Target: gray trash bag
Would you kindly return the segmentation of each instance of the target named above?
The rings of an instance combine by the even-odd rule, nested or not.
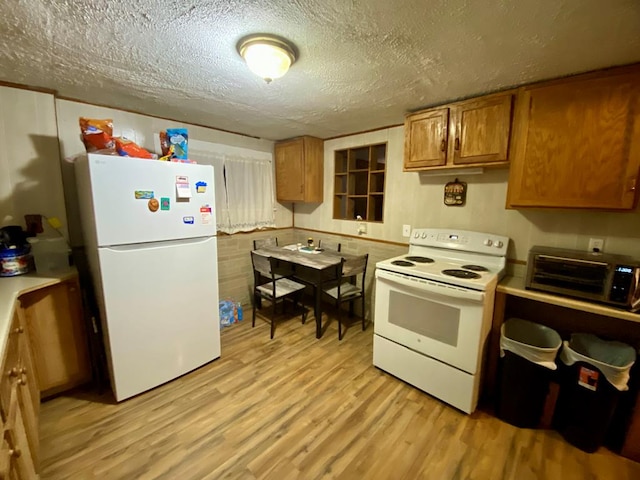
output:
[[[604,340],[592,334],[572,334],[569,342],[564,342],[560,358],[565,365],[572,365],[579,360],[597,367],[611,384],[620,391],[628,390],[629,371],[636,358],[636,353],[633,347],[621,342]]]
[[[525,320],[516,318],[512,318],[504,322],[501,328],[500,349],[501,358],[505,355],[505,351],[509,351],[534,363],[541,366],[555,371],[557,367],[555,360],[558,350],[562,344],[562,340],[557,332],[549,327]]]

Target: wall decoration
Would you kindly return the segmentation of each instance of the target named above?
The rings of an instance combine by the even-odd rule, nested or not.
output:
[[[462,206],[466,203],[466,198],[467,184],[464,182],[460,182],[457,178],[452,182],[447,183],[444,188],[444,204],[447,206]]]

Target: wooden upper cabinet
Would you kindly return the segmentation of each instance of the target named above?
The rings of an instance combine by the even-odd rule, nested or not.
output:
[[[513,158],[509,181],[507,207],[559,207],[621,210],[634,208],[636,200],[636,185],[640,163],[640,69],[625,68],[603,73],[590,74],[523,88],[520,93],[515,122],[516,131]]]
[[[451,104],[441,107],[408,115],[405,120],[405,148],[404,171],[455,168],[474,166],[495,166],[508,164],[511,133],[512,114],[514,91],[502,93]]]
[[[421,169],[425,167],[444,166],[447,160],[447,139],[449,112],[449,108],[439,108],[406,116],[405,125],[405,155],[404,166],[405,170],[412,169]]]
[[[275,144],[276,186],[276,194],[278,202],[298,202],[319,203],[323,201],[323,183],[324,171],[323,167],[324,151],[323,140],[309,136],[305,136]]]
[[[454,165],[482,164],[508,161],[509,145],[511,130],[511,126],[513,95],[509,93],[462,103],[452,108],[452,116],[450,124],[450,136],[449,147]]]

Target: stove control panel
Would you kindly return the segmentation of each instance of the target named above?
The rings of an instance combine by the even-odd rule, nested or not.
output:
[[[424,229],[414,229],[411,238],[411,245],[429,246],[454,249],[458,250],[483,253],[500,256],[506,256],[509,239],[508,237],[478,232],[459,230],[431,229],[426,228]]]

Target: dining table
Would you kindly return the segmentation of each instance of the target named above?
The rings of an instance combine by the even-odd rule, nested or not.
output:
[[[343,257],[346,261],[357,256],[332,250],[325,250],[293,244],[285,246],[263,246],[253,252],[266,257],[271,257],[288,262],[294,266],[294,278],[305,284],[313,287],[314,307],[314,314],[316,322],[316,338],[322,338],[322,285],[337,280],[335,266],[340,264]]]

